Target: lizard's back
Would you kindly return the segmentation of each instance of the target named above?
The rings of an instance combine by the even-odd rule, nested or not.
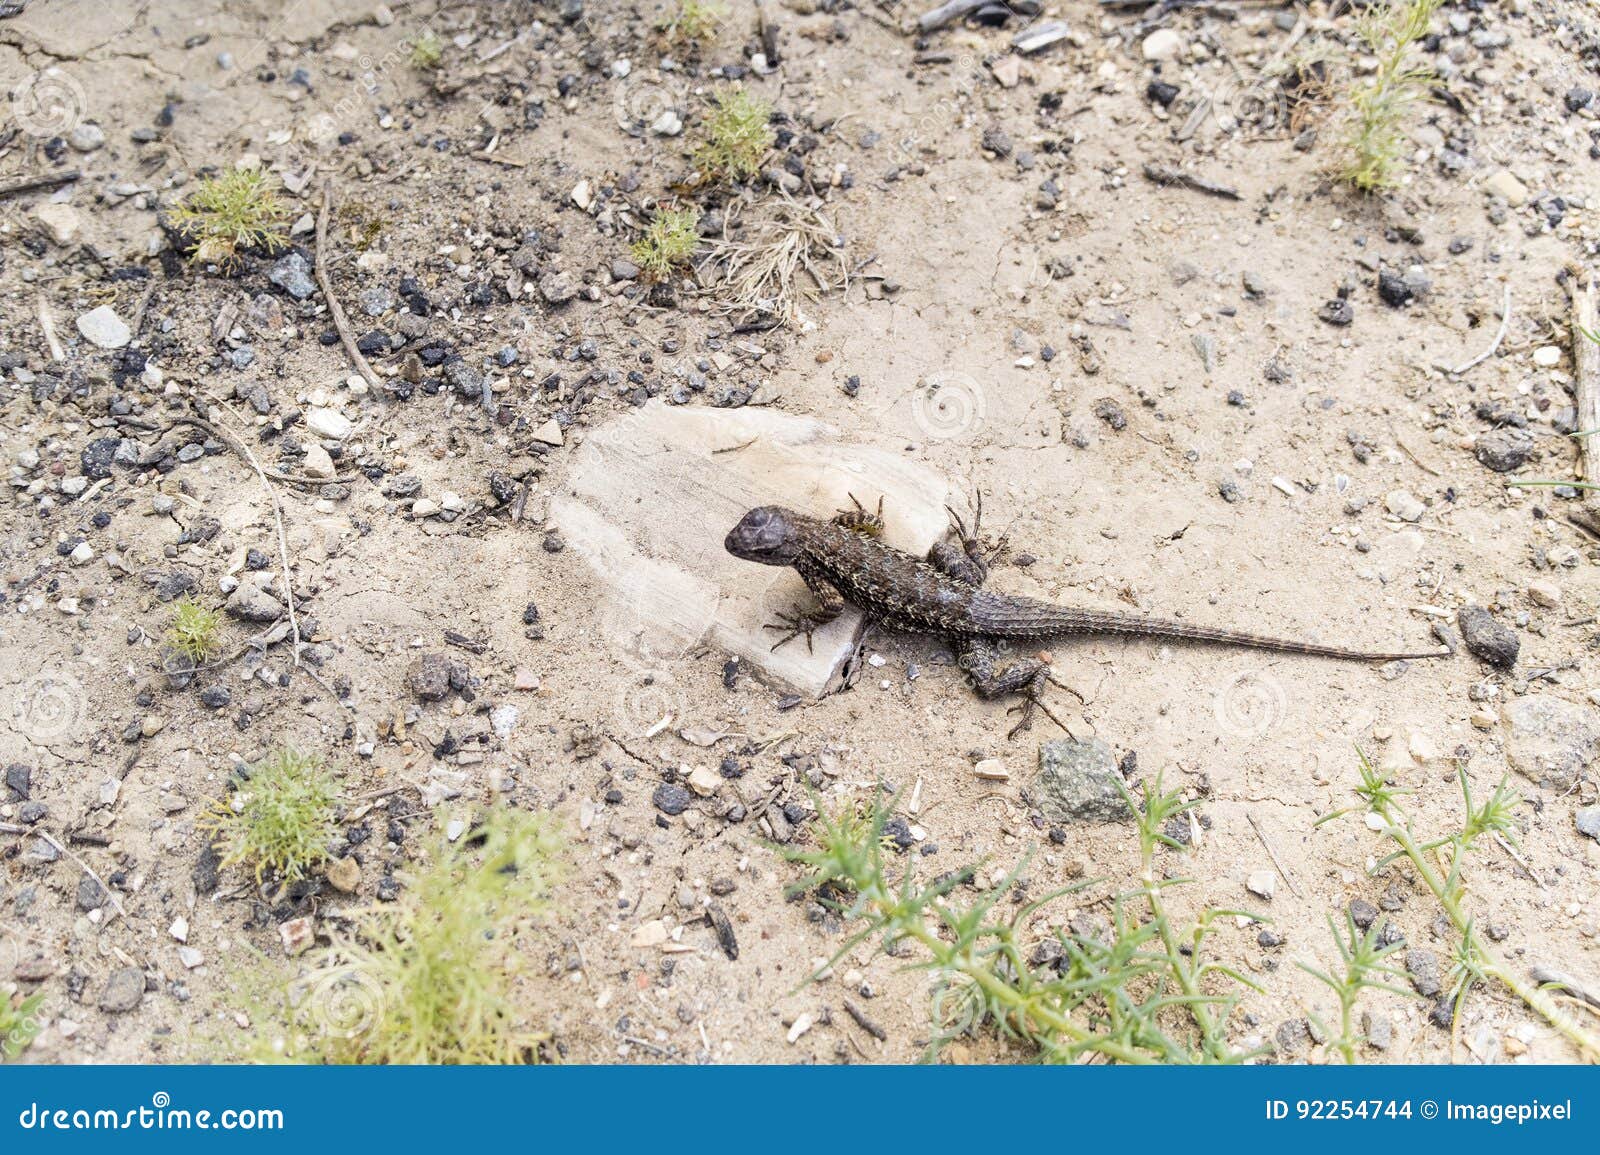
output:
[[[975,590],[935,569],[932,565],[878,539],[829,522],[810,520],[804,528],[805,553],[804,566],[830,581],[850,603],[888,628],[910,632],[958,635],[970,633],[970,609]]]

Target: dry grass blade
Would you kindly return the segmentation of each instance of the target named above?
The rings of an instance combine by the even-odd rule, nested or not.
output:
[[[802,307],[823,294],[848,288],[849,270],[843,239],[823,211],[784,196],[773,202],[768,215],[747,225],[741,238],[730,238],[731,216],[720,237],[710,241],[708,255],[700,267],[700,283],[710,291],[718,315],[750,319],[769,317],[791,328],[803,321]]]

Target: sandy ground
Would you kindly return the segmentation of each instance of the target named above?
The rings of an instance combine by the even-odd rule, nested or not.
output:
[[[1139,15],[1062,2],[1072,39],[1021,61],[1014,88],[995,80],[1014,28],[899,32],[916,13],[797,0],[777,7],[782,65],[745,83],[775,103],[861,278],[806,308],[802,327],[736,335],[689,293],[660,308],[611,273],[632,238],[625,213],[680,178],[714,66],[748,64],[755,22],[745,3],[689,74],[659,71],[658,4],[589,0],[573,23],[553,4],[421,5],[376,17],[371,3],[143,4],[121,29],[90,3],[37,4],[0,22],[0,82],[56,84],[68,106],[4,137],[0,175],[82,169],[78,183],[3,201],[4,529],[0,761],[31,767],[31,795],[75,856],[40,862],[39,839],[0,836],[0,981],[47,994],[32,1062],[170,1061],[226,1053],[251,945],[282,960],[277,922],[238,871],[197,895],[198,817],[239,759],[287,742],[326,755],[353,797],[411,783],[456,815],[493,803],[554,809],[571,831],[574,868],[517,989],[568,1061],[913,1061],[927,1036],[927,978],[859,947],[821,984],[798,985],[843,940],[837,923],[784,889],[798,877],[749,810],[871,795],[879,780],[918,794],[916,821],[942,870],[981,859],[988,877],[1029,853],[1036,892],[1085,873],[1106,882],[1049,914],[1062,925],[1131,881],[1138,850],[1127,825],[1074,825],[1053,845],[1022,797],[1043,730],[1007,742],[1004,706],[968,694],[939,643],[874,633],[852,689],[793,709],[753,676],[725,684],[719,651],[639,655],[574,551],[552,552],[546,511],[575,444],[640,398],[706,372],[705,405],[729,386],[925,462],[984,500],[1012,547],[992,583],[1010,592],[1366,647],[1427,648],[1462,605],[1487,605],[1521,636],[1521,663],[1508,674],[1469,656],[1392,668],[1119,639],[1053,646],[1073,723],[1200,799],[1201,841],[1166,866],[1192,879],[1178,904],[1261,910],[1282,944],[1260,946],[1261,926],[1228,921],[1215,949],[1258,981],[1235,1022],[1240,1046],[1288,1040],[1284,1060],[1326,1059],[1292,1024],[1333,1004],[1295,963],[1332,961],[1326,918],[1365,898],[1447,968],[1456,938],[1405,870],[1366,876],[1382,845],[1356,818],[1314,828],[1316,817],[1352,802],[1358,745],[1396,773],[1421,832],[1446,831],[1459,817],[1458,765],[1482,794],[1509,772],[1507,705],[1535,694],[1593,714],[1598,553],[1550,490],[1513,490],[1474,451],[1511,414],[1527,418],[1534,456],[1515,476],[1573,478],[1567,283],[1596,253],[1594,112],[1565,98],[1595,80],[1596,17],[1554,0],[1449,7],[1436,20],[1461,104],[1419,107],[1410,179],[1388,197],[1357,199],[1329,178],[1331,127],[1305,152],[1294,124],[1236,120],[1263,72],[1326,35],[1327,10],[1262,7],[1165,17],[1184,47],[1159,73],[1183,91],[1169,109],[1150,99]],[[224,449],[162,471],[120,466],[92,493],[64,491],[91,439],[115,434],[113,399],[155,424],[183,396],[258,388],[282,415],[331,399],[358,422],[338,461],[357,472],[345,495],[276,484],[320,685],[279,645],[173,690],[159,671],[167,609],[148,577],[185,569],[213,602],[252,549],[278,559],[273,507],[251,469]],[[349,369],[319,307],[274,290],[262,258],[231,279],[173,261],[156,221],[196,172],[250,155],[302,191],[297,217],[330,178],[343,206],[383,225],[358,262],[351,215],[336,220],[336,283],[359,331],[393,322],[360,313],[360,293],[414,276],[434,306],[428,329],[476,365],[510,345],[495,415],[447,390],[405,401],[349,395]],[[1574,828],[1574,811],[1595,804],[1591,735],[1561,788],[1519,777],[1518,854],[1487,843],[1471,859],[1469,905],[1515,970],[1548,964],[1600,987],[1600,845]],[[1574,1050],[1501,989],[1468,998],[1457,1042],[1428,1020],[1429,1002],[1369,992],[1362,1005],[1393,1024],[1393,1041],[1369,1061],[1573,1061]],[[161,384],[80,338],[73,319],[104,303],[129,320],[149,286],[141,339]],[[651,803],[664,771],[730,758],[744,775],[670,819]],[[416,702],[406,672],[421,652],[449,652],[482,681],[473,701]],[[565,304],[505,291],[513,253],[537,229],[544,263],[585,288]],[[361,894],[308,899],[320,918],[365,900],[432,823],[403,844],[364,843]],[[618,122],[684,93],[685,136],[631,135]],[[429,499],[460,494],[467,512],[446,523],[384,493],[405,472]],[[142,1003],[123,1014],[96,1005],[110,973],[129,965],[148,975]],[[1378,268],[1423,268],[1428,290],[1399,309],[1379,300]],[[433,79],[406,65],[404,42],[426,24],[445,39],[445,66]],[[1232,185],[1237,201],[1146,180],[1150,161]],[[127,915],[78,902],[83,867],[109,881]],[[81,232],[59,244],[37,214],[51,200],[73,205]],[[741,946],[730,961],[700,909],[715,891]],[[268,468],[299,471],[282,440],[311,441],[302,425],[256,446]],[[490,497],[494,472],[529,485],[519,521]],[[1029,1057],[977,1037],[945,1057],[1007,1061]],[[182,914],[204,965],[183,967],[167,928]],[[1507,207],[1486,182],[1512,172],[1531,202]],[[1494,340],[1507,290],[1514,310],[1494,357],[1452,375]],[[481,748],[434,757],[444,733],[488,736]],[[89,151],[49,142],[87,123],[104,131]],[[1348,328],[1318,318],[1344,286],[1355,316]],[[841,1013],[848,997],[885,1029],[880,1043]],[[39,319],[42,301],[65,348],[54,362]],[[500,702],[519,712],[503,738],[485,712]],[[983,757],[1004,759],[1009,783],[976,778]],[[633,946],[656,918],[672,933],[666,945]],[[1244,889],[1261,870],[1276,876],[1270,903]],[[208,542],[178,541],[206,516],[221,526]],[[679,737],[683,728],[731,735],[708,749]],[[1196,93],[1218,96],[1181,140]],[[485,643],[479,654],[446,645],[446,629]],[[22,798],[3,794],[0,822],[19,823]],[[553,417],[565,430],[559,447],[533,437]],[[199,692],[219,684],[231,701],[208,709]],[[261,628],[231,621],[235,646]]]

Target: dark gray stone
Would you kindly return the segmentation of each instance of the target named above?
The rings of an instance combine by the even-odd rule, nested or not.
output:
[[[658,810],[670,816],[678,815],[688,808],[692,801],[692,796],[686,788],[674,783],[664,783],[657,787],[652,796],[652,801]]]
[[[97,1004],[102,1011],[117,1014],[133,1011],[141,1002],[145,991],[145,975],[138,967],[125,967],[112,972],[104,988],[98,997]]]
[[[1405,964],[1413,986],[1420,995],[1431,998],[1439,994],[1442,989],[1441,971],[1438,956],[1431,951],[1420,948],[1412,948],[1406,951]]]
[[[1520,651],[1520,639],[1514,631],[1500,623],[1486,608],[1479,606],[1465,606],[1458,612],[1458,623],[1467,649],[1482,660],[1498,668],[1509,669],[1515,665]]]
[[[1504,428],[1490,431],[1479,437],[1475,449],[1475,455],[1481,464],[1496,472],[1510,472],[1523,466],[1530,459],[1534,446],[1532,436],[1523,430]]]
[[[1032,787],[1033,802],[1050,821],[1116,821],[1133,817],[1122,790],[1122,782],[1112,750],[1102,741],[1094,738],[1083,742],[1070,738],[1043,743],[1040,748],[1040,767]]]

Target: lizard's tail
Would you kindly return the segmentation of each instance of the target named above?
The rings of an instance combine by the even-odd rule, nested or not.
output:
[[[1182,639],[1199,642],[1350,660],[1382,661],[1444,657],[1452,654],[1448,648],[1422,652],[1372,652],[1273,637],[1229,629],[1192,624],[1188,622],[1107,611],[1072,609],[1025,597],[1002,597],[981,593],[974,598],[971,615],[975,631],[985,636],[1015,638],[1040,638],[1069,635],[1124,635]]]

